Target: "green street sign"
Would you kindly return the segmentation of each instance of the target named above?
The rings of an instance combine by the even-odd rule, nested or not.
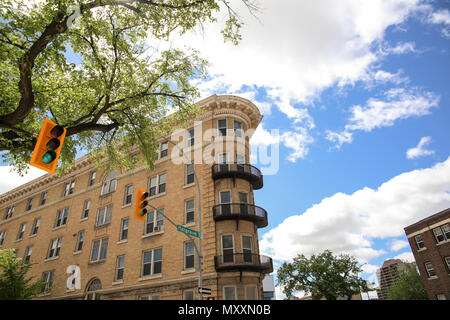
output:
[[[177,225],[177,230],[186,234],[194,237],[201,238],[202,236],[200,232],[184,227],[180,225]]]

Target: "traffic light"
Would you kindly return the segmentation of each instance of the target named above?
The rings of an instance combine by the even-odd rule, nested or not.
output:
[[[142,221],[145,221],[145,214],[147,213],[147,209],[146,208],[148,204],[147,200],[149,195],[148,192],[141,188],[137,188],[137,193],[135,211],[134,217]]]
[[[211,296],[206,299],[208,300],[215,300],[215,297]]]
[[[44,122],[37,140],[30,162],[30,164],[36,167],[46,171],[52,174],[54,174],[57,164],[59,156],[61,151],[62,145],[66,135],[67,130],[61,126],[47,119],[44,119]]]

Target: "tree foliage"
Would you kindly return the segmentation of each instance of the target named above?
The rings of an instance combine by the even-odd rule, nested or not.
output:
[[[36,296],[43,288],[42,281],[38,280],[34,282],[32,278],[27,278],[26,275],[33,264],[24,261],[20,258],[16,258],[15,251],[12,249],[4,249],[0,251],[0,300],[23,300],[30,299]]]
[[[78,150],[94,151],[93,158],[102,159],[106,156],[116,165],[131,165],[129,154],[137,146],[140,150],[148,167],[152,167],[156,152],[156,138],[169,132],[176,126],[183,126],[186,120],[197,113],[194,103],[199,97],[198,89],[192,85],[190,80],[205,76],[207,63],[196,50],[170,48],[166,50],[160,50],[150,43],[167,40],[174,34],[182,34],[206,23],[217,23],[219,18],[225,22],[222,34],[225,39],[237,44],[240,39],[241,19],[231,6],[229,0],[36,0],[32,1],[12,0],[1,0],[0,8],[0,155],[20,172],[24,171],[28,163],[44,118],[49,119],[67,128],[67,134],[61,155],[59,173],[72,164]],[[258,10],[252,0],[241,0],[251,10]],[[166,117],[169,112],[173,112],[172,117]]]
[[[277,272],[278,284],[282,286],[283,291],[287,298],[292,298],[293,294],[298,291],[303,291],[307,294],[311,294],[314,301],[324,297],[328,300],[335,300],[339,297],[347,297],[349,300],[355,294],[368,291],[367,282],[358,276],[362,270],[354,257],[344,254],[335,257],[330,250],[326,250],[318,255],[312,255],[309,259],[300,253],[291,263],[284,262]]]
[[[407,263],[403,269],[397,271],[398,275],[396,281],[392,284],[388,290],[387,294],[387,298],[391,300],[428,300],[427,292],[426,291],[421,278],[414,263]]]

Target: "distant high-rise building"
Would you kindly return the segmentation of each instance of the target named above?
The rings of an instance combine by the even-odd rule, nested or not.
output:
[[[450,299],[450,207],[415,223],[409,226],[404,229],[409,242],[425,288],[429,299],[434,300],[446,300]]]
[[[398,271],[405,267],[405,263],[398,259],[387,259],[383,264],[381,268],[377,270],[377,274],[378,282],[380,287],[377,291],[378,299],[382,300],[386,300],[387,298],[388,291],[391,286],[397,279],[398,275]]]

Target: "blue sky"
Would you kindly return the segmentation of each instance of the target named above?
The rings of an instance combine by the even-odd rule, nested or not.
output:
[[[243,29],[243,41],[236,47],[222,41],[218,35],[220,26],[206,26],[204,36],[189,35],[173,40],[171,46],[187,44],[198,49],[211,63],[208,80],[195,80],[204,97],[214,94],[235,94],[251,100],[259,107],[264,117],[252,140],[256,165],[265,170],[257,156],[259,150],[279,145],[279,169],[277,173],[264,175],[264,188],[255,192],[255,203],[269,211],[269,226],[259,230],[260,252],[274,257],[275,267],[299,253],[307,255],[329,249],[336,253],[349,253],[365,264],[363,277],[376,282],[375,272],[387,258],[414,259],[402,228],[450,206],[450,149],[448,124],[450,117],[450,1],[394,0],[342,1],[328,0],[306,1],[264,0],[257,21],[234,0],[246,23]],[[34,178],[38,174],[32,170],[27,178],[2,179],[1,192]],[[7,167],[1,167],[2,177],[7,175]]]

